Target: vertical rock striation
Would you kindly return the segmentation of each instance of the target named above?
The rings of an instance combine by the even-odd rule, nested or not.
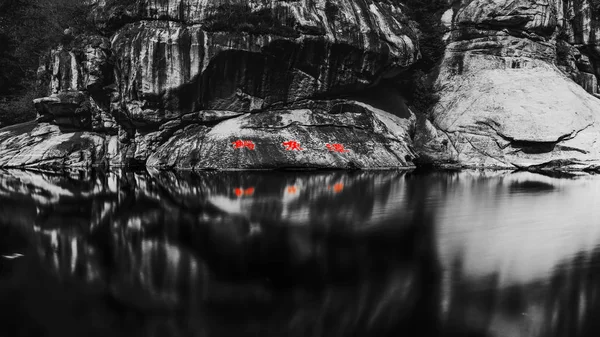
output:
[[[598,131],[600,56],[597,39],[599,7],[594,0],[496,0],[449,1],[441,20],[445,29],[442,41],[446,53],[426,79],[433,79],[439,100],[429,113],[413,115],[400,91],[409,88],[420,58],[419,39],[425,39],[424,48],[432,48],[430,39],[411,18],[420,1],[374,0],[215,1],[211,0],[94,0],[90,6],[90,15],[101,35],[70,36],[42,62],[39,73],[49,95],[34,102],[39,113],[38,124],[0,129],[0,166],[142,165],[184,169],[323,168],[377,168],[412,167],[414,162],[482,167],[517,168],[561,167],[571,169],[593,169],[599,166]],[[410,83],[390,91],[391,82]]]
[[[145,164],[155,166],[200,169],[302,167],[374,168],[411,166],[415,155],[410,146],[410,134],[415,118],[410,114],[399,117],[353,98],[359,93],[407,69],[419,56],[417,37],[402,6],[391,1],[356,0],[334,1],[195,1],[189,0],[147,1],[96,1],[92,7],[92,15],[98,27],[108,38],[82,37],[53,51],[39,73],[49,85],[50,96],[35,101],[42,122],[51,122],[61,128],[60,132],[94,132],[104,138],[108,133],[118,140],[112,164]],[[37,165],[41,159],[23,161],[11,151],[0,151],[0,156],[7,157],[1,165]],[[232,144],[241,139],[254,144],[252,150],[237,149]],[[18,132],[13,129],[0,132],[0,137],[14,140]],[[86,165],[107,161],[97,149],[91,149],[100,159],[80,163]],[[287,151],[283,143],[292,141],[299,143],[298,151]],[[344,150],[332,152],[333,144]]]

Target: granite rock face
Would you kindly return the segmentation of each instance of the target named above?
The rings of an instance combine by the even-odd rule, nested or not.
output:
[[[413,167],[415,163],[476,167],[597,169],[600,163],[598,144],[600,104],[597,79],[600,74],[600,50],[597,46],[599,7],[592,0],[513,0],[448,2],[447,10],[440,19],[444,27],[441,43],[446,53],[426,79],[433,81],[439,100],[429,112],[412,113],[399,90],[388,90],[390,81],[407,80],[418,63],[423,32],[411,18],[413,2],[371,0],[225,1],[200,0],[136,1],[92,0],[89,14],[103,36],[83,35],[69,38],[43,61],[39,71],[41,82],[47,84],[48,96],[33,101],[39,113],[37,129],[48,129],[66,139],[78,133],[88,138],[103,139],[87,152],[96,154],[92,160],[58,141],[40,150],[28,127],[3,130],[4,165],[17,166],[73,165],[71,158],[82,158],[77,165],[143,165],[187,169],[336,168],[374,168]],[[51,158],[30,153],[61,153]]]
[[[148,166],[217,169],[223,167],[250,168],[277,168],[286,167],[309,168],[391,168],[410,165],[414,154],[409,145],[411,140],[408,136],[414,117],[409,119],[396,117],[366,104],[339,106],[340,111],[334,114],[307,109],[302,109],[266,112],[254,114],[249,113],[226,120],[211,128],[203,126],[192,126],[173,136],[153,153],[148,160]]]
[[[427,140],[419,150],[433,162],[481,167],[522,168],[526,167],[547,168],[596,169],[600,161],[600,149],[597,145],[600,128],[600,101],[591,94],[597,93],[594,46],[596,42],[594,24],[590,18],[600,14],[599,10],[586,1],[480,1],[476,0],[456,6],[443,15],[443,21],[447,28],[445,39],[447,46],[436,83],[439,89],[440,100],[431,113],[430,121],[424,123],[420,137]]]
[[[419,57],[416,34],[402,7],[391,2],[367,0],[329,1],[171,1],[97,1],[92,6],[92,17],[107,37],[81,36],[53,51],[40,69],[40,78],[48,85],[50,96],[34,101],[40,116],[37,121],[58,125],[60,134],[75,132],[110,143],[117,136],[117,162],[98,147],[89,150],[101,156],[93,160],[81,160],[80,165],[93,165],[99,162],[204,169],[299,167],[371,168],[411,166],[415,154],[410,147],[409,135],[414,125],[414,115],[407,113],[398,117],[354,98],[355,94],[375,85],[383,78],[393,77],[413,64]],[[14,148],[6,151],[6,162],[13,166],[47,165],[48,161],[28,158]],[[241,139],[253,142],[253,150],[235,148],[235,142]],[[283,143],[297,142],[301,150],[291,149]],[[61,158],[72,156],[61,147]],[[17,137],[13,130],[6,133],[8,138]]]
[[[113,136],[85,131],[77,131],[73,129],[66,131],[56,124],[30,122],[0,129],[0,167],[43,167],[57,169],[66,167],[113,166],[120,166],[123,162],[123,154],[118,151],[118,144],[117,135]]]
[[[384,3],[352,0],[338,3],[309,1],[277,2],[272,6],[270,1],[240,2],[225,6],[217,2],[203,2],[169,1],[161,5],[150,2],[146,9],[151,15],[140,13],[139,20],[120,29],[113,37],[113,47],[121,73],[119,84],[126,113],[139,123],[160,123],[189,112],[207,110],[261,111],[274,106],[286,106],[302,100],[357,91],[371,85],[384,76],[389,76],[413,63],[418,53],[415,36],[399,8]]]

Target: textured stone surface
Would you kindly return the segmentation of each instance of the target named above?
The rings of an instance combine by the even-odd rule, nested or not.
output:
[[[384,168],[407,167],[411,165],[415,155],[408,145],[410,141],[409,132],[414,123],[414,119],[403,119],[386,113],[365,104],[360,104],[365,110],[359,113],[344,111],[335,114],[314,112],[308,109],[265,112],[254,114],[247,114],[224,121],[212,128],[201,126],[191,127],[173,137],[157,149],[148,161],[148,165],[155,166],[202,169],[206,168],[213,169],[234,167],[239,168],[267,168],[290,167],[313,168]],[[233,145],[237,140],[253,142],[252,148],[245,147],[237,148]],[[285,147],[284,143],[292,141],[298,142],[298,148]],[[334,143],[344,146],[336,151]]]
[[[502,0],[492,2],[481,0],[460,3],[446,14],[447,23],[451,23],[453,34],[458,35],[467,42],[483,42],[475,40],[472,35],[481,35],[480,37],[492,35],[508,35],[519,38],[518,43],[513,39],[495,50],[509,51],[514,54],[514,44],[533,46],[540,43],[553,49],[550,55],[546,52],[539,54],[533,58],[554,59],[561,70],[569,74],[572,79],[583,86],[589,93],[598,93],[597,83],[593,85],[590,75],[599,76],[597,61],[600,55],[596,46],[598,42],[600,8],[594,0],[544,0],[540,1],[518,0]],[[518,48],[520,56],[527,52],[526,48]],[[466,30],[470,30],[470,34],[463,34]]]
[[[86,167],[112,164],[117,165],[121,164],[121,155],[118,151],[118,146],[116,136],[109,136],[91,132],[71,130],[62,130],[56,125],[45,123],[30,122],[0,129],[0,167],[31,167],[50,168],[73,167]]]
[[[469,166],[514,168],[519,167],[553,168],[558,167],[574,169],[597,168],[600,157],[600,150],[597,145],[600,125],[600,101],[589,93],[597,92],[595,75],[586,72],[594,68],[589,58],[580,52],[570,50],[571,46],[555,39],[560,31],[569,29],[575,21],[567,21],[567,26],[563,27],[564,10],[576,4],[572,1],[559,2],[555,1],[472,1],[450,10],[445,16],[449,32],[446,36],[447,47],[436,84],[440,91],[440,100],[433,110],[430,122],[424,123],[419,138],[431,140],[421,148],[422,154],[433,162]],[[574,58],[570,74],[569,67],[562,66],[568,53]],[[578,30],[576,39],[582,39],[582,33]]]
[[[409,131],[413,128],[414,117],[409,113],[399,118],[373,107],[366,108],[351,100],[346,104],[335,103],[409,67],[418,57],[416,34],[401,6],[387,2],[369,0],[325,1],[172,1],[96,1],[92,17],[111,39],[92,36],[81,36],[51,52],[39,70],[40,79],[48,85],[49,96],[35,101],[40,121],[60,125],[62,129],[50,127],[55,139],[45,147],[57,148],[63,141],[70,145],[71,131],[95,139],[94,145],[81,143],[94,155],[80,159],[80,164],[93,165],[105,159],[99,145],[118,133],[119,162],[200,169],[229,168],[306,167],[353,168],[410,167],[415,156],[410,147]],[[31,151],[22,151],[15,147],[32,134],[17,134],[16,129],[6,133],[6,153],[20,153],[4,161],[15,166],[51,162],[51,156],[26,157],[48,152],[31,142]],[[232,142],[241,137],[252,139],[258,146],[252,157],[242,151],[232,152]],[[284,152],[280,143],[293,139],[307,146],[305,151]],[[352,150],[338,155],[324,147],[330,142],[344,144]],[[72,163],[61,159],[67,154],[62,152],[56,156],[56,165]]]
[[[336,1],[213,1],[203,0],[133,1],[95,0],[91,16],[105,36],[79,36],[50,53],[39,69],[40,78],[48,87],[48,97],[35,100],[40,122],[60,125],[52,131],[66,141],[74,131],[110,143],[120,159],[107,162],[145,164],[152,166],[203,169],[298,167],[363,168],[411,167],[415,159],[426,163],[505,168],[528,167],[597,168],[600,155],[597,145],[600,54],[597,38],[600,9],[592,0],[479,0],[454,2],[441,19],[446,29],[442,42],[446,47],[443,59],[427,78],[433,78],[440,101],[427,116],[414,117],[401,97],[405,93],[382,89],[381,81],[389,78],[402,79],[419,57],[419,32],[406,7],[394,1],[356,0]],[[17,133],[25,127],[5,131],[2,151],[15,154],[21,151],[17,146],[31,135]],[[30,151],[9,160],[15,166],[48,161],[32,160],[36,144],[31,140]],[[293,139],[306,146],[304,151],[283,151],[282,143]],[[344,144],[351,152],[333,153],[323,146],[332,142]],[[252,141],[256,150],[234,149],[233,142],[244,139]],[[97,164],[99,159],[84,158],[85,165]],[[61,165],[72,162],[56,158]]]
[[[275,106],[284,106],[317,96],[330,96],[359,90],[374,83],[383,76],[389,76],[413,63],[418,55],[415,38],[407,20],[398,7],[368,0],[352,0],[329,5],[334,7],[331,13],[325,10],[325,1],[268,2],[264,1],[236,2],[230,7],[223,8],[219,2],[185,1],[150,2],[137,7],[146,9],[137,14],[139,20],[120,29],[112,38],[113,46],[121,72],[119,80],[121,99],[127,115],[137,124],[156,124],[195,111],[211,109],[242,111],[260,111]],[[268,20],[264,28],[252,20]],[[232,11],[242,13],[234,19],[230,19]],[[247,23],[230,22],[243,19],[249,18]],[[229,31],[234,28],[242,31]]]
[[[559,161],[595,166],[600,153],[595,145],[598,139],[600,102],[548,64],[537,62],[526,68],[512,69],[493,68],[493,59],[488,70],[481,70],[477,72],[448,77],[442,99],[434,112],[435,138],[433,151],[445,153],[444,161],[476,166],[523,167]]]
[[[58,94],[62,92],[87,90],[96,92],[112,81],[112,67],[109,60],[111,52],[110,47],[110,42],[107,38],[99,36],[82,35],[72,39],[72,41],[62,44],[50,52],[42,58],[38,72],[38,76],[42,82],[48,85],[48,90],[49,94]]]

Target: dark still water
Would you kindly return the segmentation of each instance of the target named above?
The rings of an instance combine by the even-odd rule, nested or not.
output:
[[[0,171],[0,336],[487,336],[600,336],[600,176],[583,175],[554,177],[525,173],[463,171],[428,173],[398,172],[338,172],[306,173],[284,172],[188,173],[75,172],[59,175],[12,170]]]

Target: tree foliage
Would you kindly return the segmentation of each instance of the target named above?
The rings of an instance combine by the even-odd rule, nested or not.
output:
[[[32,103],[23,102],[23,99],[28,99],[36,94],[36,71],[41,57],[51,48],[56,46],[63,38],[65,29],[69,28],[78,32],[92,29],[90,23],[87,19],[89,8],[85,1],[79,0],[0,0],[0,124],[4,125],[24,120],[23,115],[29,119],[34,116]]]

